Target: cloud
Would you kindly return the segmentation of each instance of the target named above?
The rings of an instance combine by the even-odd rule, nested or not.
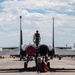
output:
[[[54,21],[55,27],[55,41],[56,39],[55,44],[57,46],[61,46],[66,44],[66,40],[69,40],[71,35],[72,36],[74,36],[75,24],[74,26],[75,22],[75,4],[74,6],[75,1],[73,0],[28,0],[30,1],[26,0],[7,0],[1,3],[0,4],[0,10],[1,8],[0,15],[0,25],[1,23],[0,28],[0,32],[1,38],[0,36],[0,41],[4,43],[1,46],[4,44],[4,46],[7,46],[7,42],[8,44],[8,46],[14,46],[12,45],[17,46],[19,46],[19,33],[20,23],[19,25],[20,21],[19,17],[21,14],[22,18],[22,24],[23,34],[23,38],[24,44],[33,43],[32,38],[33,40],[33,35],[37,29],[38,30],[39,30],[42,40],[41,38],[41,43],[44,43],[50,45],[52,44],[52,32],[53,16],[55,19],[55,23]],[[72,39],[71,40],[70,39],[71,43],[71,44],[69,43],[71,46],[74,40]],[[68,36],[68,37],[65,41],[64,39]],[[59,43],[56,42],[61,42],[61,44]],[[71,37],[73,38],[75,37]],[[3,40],[5,41],[2,41]],[[9,41],[9,44],[8,42]]]

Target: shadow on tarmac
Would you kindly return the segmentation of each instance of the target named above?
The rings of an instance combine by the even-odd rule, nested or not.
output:
[[[0,73],[14,73],[18,72],[23,71],[23,68],[14,68],[12,69],[0,69]]]
[[[25,72],[33,72],[37,71],[36,68],[37,67],[28,67],[27,69],[21,68],[17,68],[5,69],[0,69],[0,73],[12,73]]]
[[[75,69],[69,68],[51,68],[51,72],[75,72]]]
[[[0,69],[0,73],[12,73],[25,72],[33,72],[37,71],[36,68],[37,67],[29,67],[26,69],[22,68],[18,68],[8,69]],[[75,72],[75,69],[68,68],[70,69],[62,68],[52,68],[51,67],[50,72]]]

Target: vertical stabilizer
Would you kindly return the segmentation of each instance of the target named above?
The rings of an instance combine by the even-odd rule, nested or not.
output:
[[[53,19],[53,26],[52,37],[52,44],[53,54],[54,56],[54,16]]]
[[[21,22],[22,16],[20,16],[20,56],[21,54],[23,41],[22,38],[23,40],[22,35],[22,23]]]

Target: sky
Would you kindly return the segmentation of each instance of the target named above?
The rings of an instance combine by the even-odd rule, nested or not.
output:
[[[40,44],[44,44],[52,46],[52,32],[53,18],[54,16],[54,21],[55,29],[54,34],[55,32],[55,46],[66,46],[67,43],[67,46],[72,46],[70,47],[74,46],[75,40],[75,0],[0,0],[0,47],[10,47],[19,46],[20,44],[20,18],[18,17],[22,16],[22,23],[23,39],[23,45],[26,44],[33,44],[33,36],[37,29],[38,31],[39,29],[39,32],[41,36],[41,40]]]

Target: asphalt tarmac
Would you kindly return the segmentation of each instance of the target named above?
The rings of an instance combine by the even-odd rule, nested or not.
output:
[[[37,73],[36,69],[35,68],[35,62],[34,61],[30,61],[28,64],[28,68],[26,69],[24,69],[24,62],[26,61],[19,61],[19,58],[14,58],[16,59],[12,58],[8,58],[0,59],[0,75],[75,75],[75,58],[69,58],[71,57],[67,58],[69,57],[65,57],[60,60],[56,58],[52,59],[54,60],[49,60],[51,69],[49,70],[51,71],[47,72]]]

